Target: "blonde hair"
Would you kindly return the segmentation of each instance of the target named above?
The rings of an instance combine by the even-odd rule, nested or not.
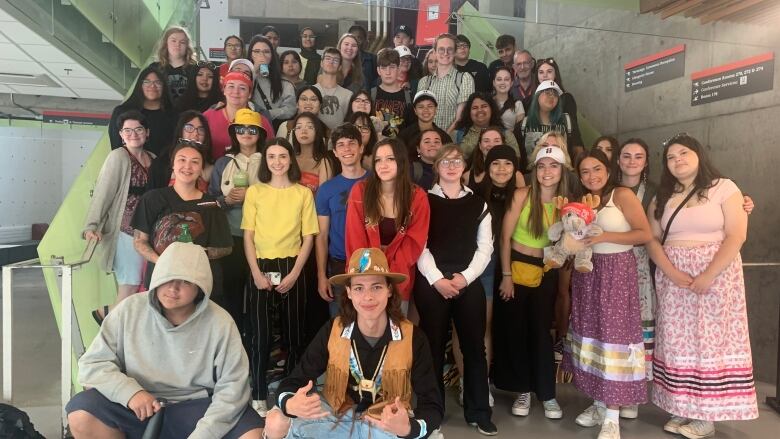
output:
[[[167,41],[170,36],[177,33],[181,33],[184,34],[188,42],[184,58],[185,60],[185,64],[195,64],[197,60],[195,51],[192,45],[192,40],[189,34],[185,28],[177,26],[170,26],[163,34],[158,44],[157,53],[157,59],[163,69],[170,64],[167,47]]]
[[[439,180],[438,167],[442,160],[449,155],[454,152],[458,154],[464,163],[464,173],[465,171],[465,166],[466,162],[464,153],[462,149],[458,144],[454,143],[447,143],[440,149],[433,163],[432,167],[434,175],[434,182],[438,184]]]
[[[362,70],[362,54],[358,39],[352,33],[346,33],[340,37],[337,43],[336,48],[340,54],[342,42],[347,38],[352,38],[355,42],[357,46],[357,52],[355,57],[352,61],[351,71],[352,79],[352,84],[360,84],[362,89],[362,85],[364,82],[364,74]],[[339,84],[343,83],[344,79],[341,68],[339,70],[337,78]],[[341,67],[345,61],[342,55]]]
[[[535,168],[535,160],[538,153],[544,146],[550,137],[557,139],[561,150],[563,151],[565,159],[565,167],[573,172],[574,169],[568,151],[566,136],[556,131],[551,131],[542,135],[528,158],[528,170]]]

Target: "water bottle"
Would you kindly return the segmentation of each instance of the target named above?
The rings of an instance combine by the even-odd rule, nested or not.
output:
[[[190,225],[185,223],[181,225],[181,231],[177,239],[178,242],[189,243],[193,243],[193,240],[190,231],[189,226]]]
[[[165,408],[167,404],[167,400],[159,397],[158,401],[161,407],[149,420],[143,434],[141,439],[158,439],[162,430]]]
[[[270,74],[269,67],[267,64],[261,64],[259,67],[259,74],[263,77],[267,78]]]

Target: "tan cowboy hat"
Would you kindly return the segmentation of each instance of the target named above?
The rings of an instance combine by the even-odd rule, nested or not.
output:
[[[390,272],[388,263],[385,255],[380,249],[374,248],[361,248],[354,251],[350,258],[349,262],[346,269],[346,273],[333,276],[328,280],[333,284],[340,285],[344,285],[348,279],[357,276],[374,275],[385,276],[393,283],[399,283],[407,280],[407,275],[399,273]]]

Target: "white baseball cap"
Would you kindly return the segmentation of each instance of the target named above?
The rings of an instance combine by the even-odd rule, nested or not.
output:
[[[402,57],[409,56],[413,56],[411,51],[407,46],[401,45],[394,48],[399,53],[399,57],[404,58]]]
[[[563,93],[559,86],[553,81],[551,80],[545,80],[540,83],[535,92],[537,94],[548,89],[553,89],[557,91],[558,95],[560,95]]]
[[[539,150],[534,160],[534,164],[538,163],[541,159],[549,157],[561,164],[565,164],[566,158],[564,153],[561,148],[551,146],[547,146]]]
[[[252,72],[252,76],[254,76],[255,68],[252,62],[247,59],[236,59],[231,62],[231,63],[228,70],[232,71],[233,67],[238,64],[242,64],[249,68],[250,72]]]
[[[421,100],[425,99],[429,99],[433,101],[436,105],[438,105],[436,96],[430,91],[428,90],[419,90],[415,95],[413,101],[413,105],[415,105]]]

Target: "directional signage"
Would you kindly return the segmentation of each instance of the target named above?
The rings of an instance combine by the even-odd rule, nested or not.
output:
[[[109,124],[110,114],[106,113],[88,113],[69,111],[44,110],[42,114],[44,122],[49,123],[90,126],[103,126]]]
[[[628,92],[650,86],[676,78],[684,76],[685,64],[685,45],[682,44],[660,52],[635,60],[624,65],[625,76],[624,85],[625,92]]]
[[[769,90],[773,89],[774,65],[774,53],[770,52],[728,64],[696,72],[691,75],[692,83],[691,105],[694,106]]]

